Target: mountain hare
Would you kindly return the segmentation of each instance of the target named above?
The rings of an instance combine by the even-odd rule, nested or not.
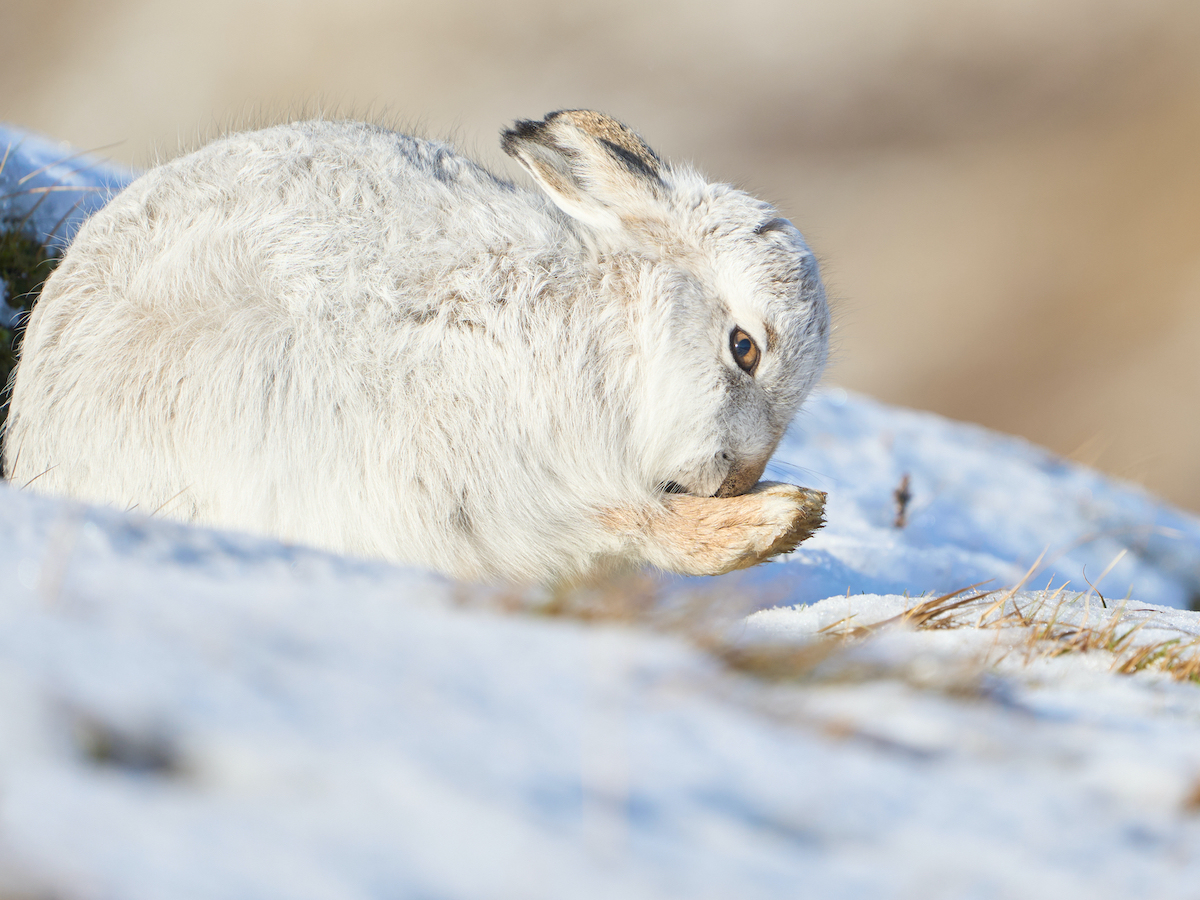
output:
[[[573,109],[518,123],[502,137],[503,148],[529,172],[541,192],[513,186],[441,144],[357,123],[307,122],[231,136],[147,172],[86,222],[48,283],[29,321],[14,385],[4,449],[5,471],[17,485],[214,526],[255,531],[342,552],[428,566],[457,577],[562,583],[647,564],[686,574],[721,574],[791,550],[821,525],[824,494],[788,485],[758,483],[768,459],[824,367],[830,319],[816,263],[797,229],[766,203],[661,159],[636,133],[604,114]]]

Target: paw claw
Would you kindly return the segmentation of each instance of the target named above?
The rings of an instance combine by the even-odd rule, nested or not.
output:
[[[755,565],[777,555],[791,553],[800,544],[824,525],[824,506],[827,495],[823,492],[783,483],[762,482],[750,491],[751,495],[765,496],[771,498],[769,505],[764,504],[764,512],[768,514],[769,521],[763,524],[771,526],[766,536],[765,546],[758,542],[758,546],[752,547],[738,567],[743,568]]]

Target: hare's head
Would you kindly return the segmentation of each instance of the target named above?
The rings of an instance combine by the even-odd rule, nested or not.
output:
[[[618,282],[627,285],[636,354],[645,394],[635,400],[634,430],[645,480],[666,489],[706,496],[741,494],[755,484],[796,411],[821,374],[827,355],[829,313],[815,259],[797,229],[769,205],[727,185],[709,183],[689,167],[666,163],[634,132],[605,115],[589,111],[559,111],[539,122],[523,121],[503,134],[503,148],[523,164],[585,242],[596,249],[601,266],[619,272]]]

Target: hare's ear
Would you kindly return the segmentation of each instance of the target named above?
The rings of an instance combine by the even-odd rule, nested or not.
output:
[[[661,216],[660,203],[667,193],[663,163],[654,151],[632,130],[604,114],[585,110],[566,110],[548,114],[543,121],[519,121],[502,135],[502,148],[521,163],[533,176],[557,206],[570,216],[598,230],[612,231],[634,222]]]

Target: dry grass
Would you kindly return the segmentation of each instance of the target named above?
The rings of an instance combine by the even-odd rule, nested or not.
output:
[[[745,578],[733,573],[713,583],[718,587],[704,590],[678,590],[669,582],[645,572],[605,579],[589,585],[555,589],[542,592],[519,588],[501,589],[481,594],[478,589],[465,590],[457,599],[460,605],[483,606],[501,611],[588,622],[638,626],[656,631],[685,635],[699,641],[702,636],[732,624],[766,604],[786,602],[786,591],[779,589],[774,597],[759,586],[746,587]]]
[[[770,682],[820,680],[820,666],[869,638],[892,628],[925,631],[972,629],[996,633],[1000,658],[977,660],[980,671],[1016,655],[1025,663],[1072,654],[1101,654],[1111,657],[1110,670],[1123,676],[1145,671],[1160,672],[1178,681],[1200,683],[1200,640],[1171,639],[1155,642],[1138,642],[1138,634],[1152,621],[1128,622],[1125,603],[1117,609],[1098,608],[1095,624],[1081,623],[1063,615],[1072,596],[1059,591],[1019,595],[1016,589],[982,591],[975,585],[916,602],[901,614],[871,624],[856,624],[854,615],[826,627],[805,643],[745,642],[732,626],[748,613],[771,603],[758,589],[723,581],[721,588],[705,591],[677,591],[659,579],[644,574],[606,581],[590,587],[557,591],[535,596],[517,591],[489,595],[485,605],[507,611],[590,622],[633,625],[685,637],[733,671]]]
[[[1163,673],[1178,681],[1200,682],[1200,640],[1176,638],[1141,644],[1134,639],[1150,620],[1129,624],[1125,617],[1125,604],[1093,625],[1062,621],[1065,598],[1062,589],[1021,605],[1015,591],[1008,591],[993,601],[996,591],[969,593],[970,587],[919,602],[900,615],[868,625],[853,626],[852,617],[824,628],[818,641],[795,647],[783,645],[724,649],[720,655],[731,668],[768,680],[803,679],[818,665],[848,643],[861,640],[890,628],[905,627],[917,630],[965,629],[1024,631],[1024,637],[1008,645],[1008,653],[1019,652],[1026,662],[1072,654],[1104,653],[1112,657],[1110,670],[1123,676],[1149,670]]]

